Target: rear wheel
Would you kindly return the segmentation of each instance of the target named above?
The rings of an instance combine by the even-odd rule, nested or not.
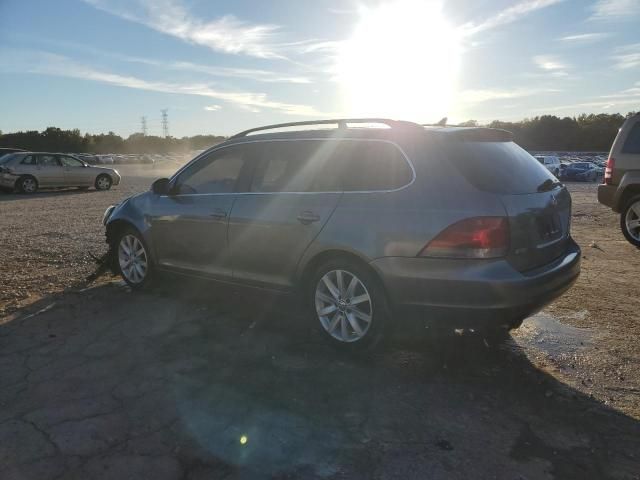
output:
[[[153,271],[151,260],[148,249],[139,232],[132,228],[124,228],[118,236],[115,246],[115,253],[118,271],[126,283],[133,288],[141,288],[149,285],[152,281]]]
[[[622,231],[626,239],[633,245],[640,248],[640,194],[631,198],[623,210],[620,218]]]
[[[112,180],[110,176],[106,174],[100,174],[96,179],[95,184],[95,188],[98,190],[103,191],[108,190],[110,189],[112,184]]]
[[[366,268],[353,261],[334,260],[324,264],[317,269],[312,279],[309,297],[316,323],[320,328],[325,338],[335,347],[348,351],[359,351],[371,349],[378,345],[382,339],[388,322],[388,308],[383,288],[377,278]]]
[[[21,192],[27,194],[35,193],[38,188],[38,182],[34,177],[30,176],[24,176],[19,179],[17,183],[18,189]]]

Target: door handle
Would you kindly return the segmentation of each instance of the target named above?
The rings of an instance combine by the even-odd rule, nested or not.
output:
[[[217,208],[209,215],[214,218],[221,219],[226,218],[227,214],[227,212],[221,209]]]
[[[305,225],[308,225],[314,222],[316,222],[320,220],[320,216],[317,214],[313,212],[309,211],[303,211],[298,215],[297,220],[301,223]]]

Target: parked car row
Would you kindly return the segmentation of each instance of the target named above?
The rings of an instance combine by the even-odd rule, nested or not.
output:
[[[198,152],[191,152],[187,154],[102,154],[80,153],[74,155],[86,162],[94,165],[103,164],[107,165],[118,164],[142,164],[146,165],[163,164],[171,164],[182,165],[195,156]]]
[[[605,161],[598,156],[572,156],[544,155],[538,154],[534,157],[548,170],[559,179],[569,181],[575,181],[594,182],[601,178],[604,174]]]

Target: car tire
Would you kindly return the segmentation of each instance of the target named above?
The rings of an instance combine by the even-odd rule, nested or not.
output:
[[[96,190],[103,191],[109,190],[111,188],[112,184],[112,180],[110,176],[106,174],[102,174],[98,175],[95,181],[95,186]]]
[[[27,194],[31,194],[37,192],[38,188],[38,183],[36,178],[30,175],[26,175],[18,179],[16,183],[17,188],[19,192]]]
[[[629,200],[624,207],[620,216],[620,223],[622,232],[626,239],[633,245],[640,248],[640,195],[636,195]],[[638,228],[633,228],[633,225],[639,225]]]
[[[151,286],[155,275],[149,249],[141,234],[135,229],[131,227],[124,227],[118,234],[112,248],[114,264],[117,271],[123,279],[131,288],[138,289],[142,289]]]
[[[320,329],[324,338],[334,347],[345,352],[356,352],[371,351],[380,345],[388,330],[390,313],[385,291],[381,283],[374,273],[360,263],[346,259],[336,259],[324,263],[317,268],[311,278],[307,294],[310,311],[315,326]]]

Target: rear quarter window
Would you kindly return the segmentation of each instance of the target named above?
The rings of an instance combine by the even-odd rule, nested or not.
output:
[[[449,141],[446,147],[449,159],[466,180],[480,190],[503,194],[524,194],[537,192],[540,185],[548,179],[555,180],[548,170],[526,151],[513,142],[477,142]]]
[[[640,154],[640,122],[636,122],[634,126],[631,128],[623,146],[622,153]]]

